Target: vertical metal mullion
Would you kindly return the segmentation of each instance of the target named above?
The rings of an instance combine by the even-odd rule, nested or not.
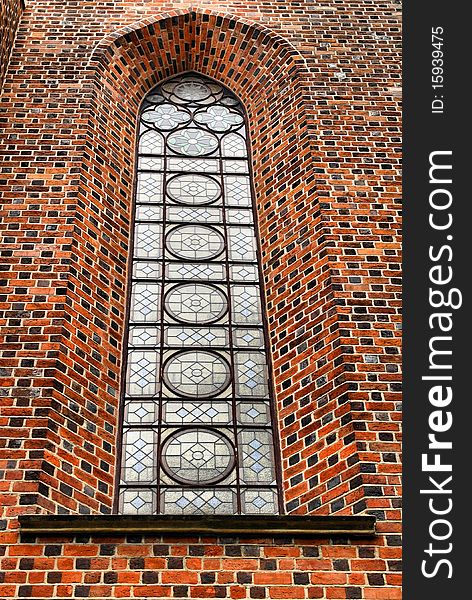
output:
[[[167,151],[167,139],[168,135],[160,132],[164,140],[163,156],[162,205],[162,211],[161,258],[160,262],[161,266],[161,289],[159,322],[155,324],[159,326],[160,331],[159,348],[159,381],[158,406],[156,464],[157,491],[156,508],[157,514],[161,514],[161,468],[160,464],[161,456],[162,434],[163,410],[163,396],[162,392],[163,388],[164,358],[164,339],[165,329],[164,318],[165,302],[164,304],[166,276],[165,278],[165,270],[166,264],[165,259],[166,245],[165,247],[167,212],[166,191],[167,183],[167,166],[168,162]]]
[[[231,400],[231,404],[233,423],[232,427],[234,439],[235,455],[236,489],[237,503],[237,513],[241,514],[242,510],[241,501],[241,495],[239,450],[236,402],[236,373],[234,355],[233,328],[232,315],[232,295],[229,252],[229,227],[226,216],[226,193],[222,153],[222,135],[219,139],[219,159],[222,196],[222,202],[223,228],[225,239],[225,259],[226,285],[228,301],[228,342],[230,358],[231,374],[231,385],[232,391]]]

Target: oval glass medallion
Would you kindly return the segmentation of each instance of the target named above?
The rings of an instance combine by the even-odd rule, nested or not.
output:
[[[204,130],[193,128],[188,128],[181,130],[177,130],[169,136],[167,142],[170,149],[179,154],[190,156],[195,156],[208,155],[215,151],[218,146],[218,139],[212,134]]]
[[[193,174],[179,175],[171,179],[167,187],[167,194],[173,200],[180,203],[194,205],[203,205],[211,203],[220,197],[221,190],[220,186],[213,178],[205,176]]]
[[[175,354],[166,362],[164,369],[164,380],[168,388],[177,394],[193,397],[208,397],[216,395],[226,389],[230,382],[230,367],[226,360],[221,356],[208,351],[197,350],[195,351],[182,351]]]
[[[228,438],[221,433],[201,428],[179,430],[170,436],[163,444],[161,456],[161,463],[164,470],[171,478],[180,483],[198,485],[214,483],[225,478],[234,467],[235,461],[233,448]]]
[[[167,293],[165,301],[165,307],[168,314],[177,320],[193,324],[214,322],[224,315],[227,309],[227,301],[225,296],[222,291],[215,287],[210,285],[197,283],[199,284],[184,284],[178,285],[173,288]]]
[[[175,256],[188,260],[205,260],[217,257],[224,250],[224,240],[221,234],[215,229],[206,226],[192,225],[186,225],[174,228],[167,236],[166,241],[166,245],[169,251]]]

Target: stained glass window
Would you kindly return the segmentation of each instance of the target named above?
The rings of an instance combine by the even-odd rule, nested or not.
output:
[[[271,396],[253,200],[244,109],[236,97],[220,84],[196,74],[186,74],[161,84],[146,96],[140,117],[134,239],[123,415],[123,445],[120,480],[120,512],[131,514],[277,514],[278,498]]]

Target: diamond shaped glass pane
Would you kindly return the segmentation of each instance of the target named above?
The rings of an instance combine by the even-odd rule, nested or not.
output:
[[[139,430],[129,430],[124,435],[122,477],[123,483],[152,483],[156,480],[157,468],[157,434],[154,430],[143,429]]]
[[[229,230],[229,255],[232,260],[254,262],[257,260],[256,248],[254,230],[248,227],[231,227]]]
[[[157,495],[155,490],[145,489],[138,489],[135,488],[131,489],[125,489],[120,492],[120,512],[124,514],[139,514],[148,515],[155,514],[157,507]]]
[[[258,270],[256,266],[247,264],[249,265],[231,265],[230,270],[231,279],[235,281],[258,281]]]
[[[209,207],[194,208],[169,206],[167,216],[169,221],[193,222],[206,223],[220,223],[223,221],[222,210],[217,208]]]
[[[163,406],[163,422],[170,425],[206,424],[209,425],[226,425],[231,423],[232,419],[232,408],[231,403],[213,400],[200,401],[200,400],[191,402],[187,400],[185,401],[166,401]]]
[[[252,484],[266,484],[270,485],[275,483],[275,479],[273,455],[273,443],[271,433],[265,430],[243,430],[238,434],[240,453],[241,479],[243,483]]]
[[[160,285],[156,283],[134,283],[132,287],[131,297],[130,318],[131,322],[153,322],[157,321],[160,313]]]
[[[236,392],[238,396],[262,397],[266,397],[268,393],[268,375],[265,355],[261,352],[244,352],[240,351],[235,353],[236,379]]]
[[[220,263],[205,263],[201,264],[195,263],[169,263],[167,266],[167,277],[170,279],[189,279],[212,280],[223,280],[225,277],[224,265]]]
[[[243,348],[246,347],[259,348],[263,348],[264,344],[264,337],[262,329],[246,328],[238,328],[233,331],[233,339],[235,346]]]
[[[238,423],[245,425],[270,425],[271,420],[270,411],[270,407],[268,402],[249,402],[246,401],[237,403],[237,415]]]
[[[243,514],[277,514],[277,494],[275,490],[271,489],[258,488],[256,489],[249,489],[242,492]]]
[[[163,176],[159,173],[145,173],[143,172],[138,174],[136,195],[137,193],[137,202],[161,203],[163,198]]]
[[[155,424],[157,422],[158,414],[158,403],[152,399],[151,401],[145,400],[141,400],[137,401],[129,401],[125,404],[124,419],[125,425],[134,425],[147,426]]]
[[[224,175],[226,201],[230,205],[250,207],[252,202],[249,177],[236,176]]]
[[[149,350],[133,350],[128,354],[127,373],[127,380],[126,393],[130,396],[148,396],[156,394],[158,386],[158,376],[159,356],[158,352]]]
[[[234,490],[220,489],[180,488],[182,489],[168,489],[163,492],[162,497],[162,508],[164,514],[172,514],[176,515],[190,514],[197,515],[234,514],[237,512],[236,497]]]
[[[160,279],[161,275],[161,267],[160,263],[156,262],[146,261],[135,261],[133,267],[133,277],[139,279]]]
[[[140,156],[138,160],[138,168],[141,170],[159,171],[163,170],[164,166],[164,162],[163,158],[159,157],[147,156]]]
[[[228,343],[228,332],[224,328],[210,327],[193,327],[186,326],[182,327],[166,327],[165,332],[165,343],[171,347],[176,346],[192,346],[211,347],[226,346]]]
[[[160,224],[148,223],[137,223],[135,229],[135,241],[134,250],[136,258],[144,258],[157,259],[162,256],[162,227]]]
[[[233,322],[244,325],[254,324],[253,325],[261,324],[261,305],[259,289],[257,286],[232,286],[232,314]]]
[[[160,337],[160,329],[156,327],[149,326],[147,327],[130,327],[129,334],[129,346],[154,346],[158,344]]]
[[[169,171],[203,172],[214,173],[218,173],[219,169],[219,164],[218,160],[209,158],[199,159],[195,159],[184,157],[169,157],[168,159]]]

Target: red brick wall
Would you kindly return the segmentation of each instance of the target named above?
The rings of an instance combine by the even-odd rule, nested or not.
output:
[[[20,26],[2,97],[1,185],[5,203],[0,305],[4,343],[1,355],[3,382],[0,458],[6,474],[0,490],[6,518],[22,512],[109,512],[112,505],[131,208],[136,114],[142,96],[161,79],[190,68],[216,78],[239,94],[246,106],[252,127],[251,138],[281,444],[286,512],[330,514],[375,513],[381,535],[365,544],[374,557],[361,555],[365,545],[322,544],[327,562],[312,564],[311,585],[293,584],[272,594],[306,593],[306,597],[398,598],[396,573],[377,579],[367,573],[396,569],[399,498],[399,142],[399,5],[363,1],[285,2],[77,2],[29,2]],[[17,569],[16,557],[38,556],[31,573],[10,573],[11,585],[43,582],[41,570],[74,569],[42,557],[41,544],[8,547],[4,569]],[[95,574],[78,572],[81,584],[99,585],[110,565],[110,557],[96,563]],[[96,555],[95,544],[66,546],[72,556]],[[328,551],[353,552],[338,570]],[[136,569],[120,561],[112,567],[131,579]],[[147,545],[132,549],[117,545],[137,558]],[[299,568],[290,561],[276,568],[288,572]],[[81,597],[72,587],[55,595]],[[14,541],[14,520],[4,541]],[[332,580],[316,579],[325,570]],[[96,588],[95,597],[111,595]],[[362,591],[347,592],[351,583]],[[190,551],[175,542],[185,556]]]
[[[24,4],[21,0],[3,0],[0,4],[0,91],[4,82],[11,52],[13,46],[18,25]]]

